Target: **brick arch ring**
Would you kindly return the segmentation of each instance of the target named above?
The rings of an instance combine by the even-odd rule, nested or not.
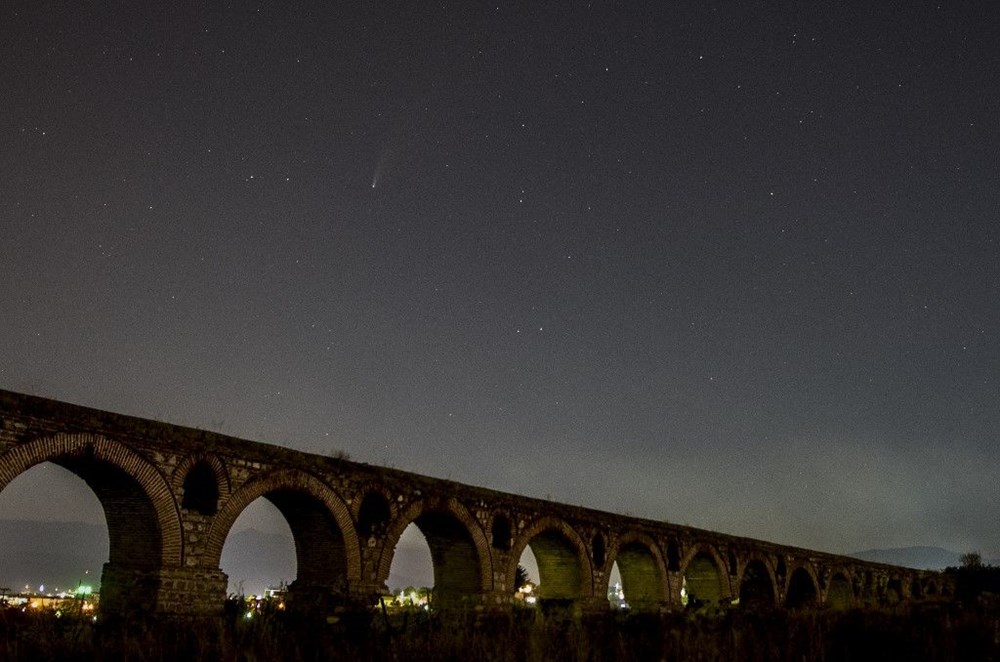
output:
[[[688,549],[681,559],[679,565],[683,572],[687,571],[688,566],[696,556],[703,553],[709,556],[712,560],[720,577],[728,577],[728,565],[714,545],[707,543],[697,543]]]
[[[659,546],[653,538],[643,533],[634,531],[628,531],[617,538],[607,556],[610,564],[607,566],[609,575],[614,563],[618,561],[623,548],[632,544],[636,544],[645,548],[652,558],[657,572],[660,578],[662,585],[658,591],[661,595],[661,599],[666,600],[670,594],[670,589],[666,562]],[[619,564],[619,572],[621,572],[621,564]]]
[[[854,594],[854,579],[853,574],[847,566],[842,564],[827,566],[823,571],[826,587],[822,590],[819,589],[819,584],[817,584],[817,588],[822,598],[822,602],[826,603],[828,599],[831,586],[834,578],[838,575],[842,576],[846,582],[851,594],[852,601],[857,597]]]
[[[393,522],[386,536],[376,576],[376,583],[380,585],[388,580],[393,556],[389,551],[394,548],[405,529],[423,514],[431,512],[446,513],[456,519],[468,533],[477,554],[480,578],[480,589],[484,591],[492,590],[492,559],[489,545],[481,526],[465,507],[453,498],[443,499],[428,498],[414,503],[393,518]]]
[[[586,544],[574,528],[563,520],[555,517],[546,516],[537,520],[527,529],[516,534],[505,575],[509,582],[513,584],[520,558],[526,548],[535,537],[544,532],[554,530],[562,534],[576,550],[581,572],[581,598],[590,598],[594,596],[593,577],[593,571]],[[511,587],[512,593],[515,588]]]
[[[324,505],[336,523],[343,539],[346,559],[346,578],[349,583],[359,582],[361,575],[360,551],[357,534],[347,506],[332,488],[315,476],[299,470],[283,470],[252,479],[240,487],[226,500],[213,520],[207,536],[205,555],[206,563],[218,567],[221,557],[223,545],[234,522],[247,506],[258,498],[276,490],[291,490],[307,494]]]
[[[96,434],[84,434],[59,433],[19,445],[0,455],[0,492],[21,473],[42,462],[91,453],[93,458],[110,464],[120,469],[137,482],[155,513],[160,536],[161,552],[160,563],[165,566],[176,566],[182,564],[182,534],[180,514],[169,483],[155,466],[121,443]]]
[[[751,563],[757,562],[762,565],[766,573],[767,579],[770,583],[771,597],[776,603],[779,598],[778,588],[779,584],[775,572],[774,564],[773,560],[763,553],[758,551],[753,551],[740,561],[739,568],[739,572],[734,581],[734,593],[737,598],[740,594],[743,584],[746,579],[747,570]]]
[[[821,592],[819,579],[816,568],[813,563],[807,560],[797,560],[787,565],[787,572],[784,587],[786,591],[791,581],[791,578],[794,572],[801,568],[807,573],[811,580],[816,593],[817,601],[821,596]]]
[[[703,553],[711,558],[719,578],[719,587],[723,592],[723,597],[732,597],[732,585],[728,571],[728,566],[723,557],[715,546],[709,543],[696,543],[689,548],[682,558],[679,566],[684,576],[688,571],[688,567],[695,557]],[[680,587],[678,587],[678,596],[679,598]]]
[[[173,487],[179,490],[183,485],[189,471],[199,462],[205,462],[211,469],[216,480],[220,497],[228,496],[231,489],[231,483],[225,465],[217,455],[209,453],[194,453],[183,458],[174,469],[172,476]]]

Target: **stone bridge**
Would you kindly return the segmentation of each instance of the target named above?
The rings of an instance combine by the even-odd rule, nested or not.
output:
[[[427,540],[434,567],[434,599],[437,607],[503,611],[514,604],[516,569],[522,553],[529,545],[539,565],[538,597],[542,605],[579,613],[609,608],[607,592],[611,568],[617,561],[626,600],[633,610],[681,609],[691,595],[701,603],[741,607],[752,605],[849,607],[936,598],[953,590],[945,576],[687,527],[555,503],[349,461],[0,390],[0,491],[26,469],[47,461],[68,469],[88,483],[104,508],[111,550],[101,578],[101,604],[106,613],[142,611],[178,615],[208,615],[222,612],[228,580],[219,567],[223,545],[235,520],[252,501],[264,496],[283,514],[294,536],[298,574],[288,593],[289,606],[323,611],[374,604],[385,587],[397,541],[408,524],[415,523]]]

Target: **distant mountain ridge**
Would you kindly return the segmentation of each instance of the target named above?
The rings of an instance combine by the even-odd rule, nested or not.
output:
[[[29,520],[0,520],[0,587],[20,591],[27,585],[34,591],[43,583],[47,590],[75,588],[82,583],[97,586],[109,552],[108,532],[105,526],[78,522],[35,521]]]
[[[961,553],[937,547],[925,546],[914,546],[899,548],[873,549],[851,553],[847,555],[862,560],[924,570],[942,570],[948,567],[958,567],[961,563]],[[1000,559],[984,559],[984,563],[991,565],[1000,565]]]
[[[16,591],[23,590],[26,585],[33,591],[43,584],[47,591],[55,589],[72,589],[84,582],[98,587],[104,564],[109,556],[108,532],[105,525],[75,522],[21,520],[0,520],[0,586]],[[224,548],[221,564],[229,576],[228,592],[260,593],[266,588],[294,580],[296,572],[294,543],[289,537],[250,529],[231,533]]]

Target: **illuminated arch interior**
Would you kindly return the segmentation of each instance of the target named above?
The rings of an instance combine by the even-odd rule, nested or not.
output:
[[[538,571],[538,598],[544,600],[571,600],[581,597],[582,572],[578,550],[564,534],[556,529],[550,529],[541,532],[529,541],[528,545],[536,560]]]
[[[698,552],[687,565],[684,572],[685,589],[689,604],[694,601],[717,606],[718,602],[729,595],[723,588],[723,577],[711,555],[706,552]]]
[[[664,577],[651,550],[645,545],[639,542],[630,542],[620,548],[616,561],[621,575],[622,589],[626,601],[634,609],[650,608],[664,600]]]
[[[451,513],[440,511],[432,511],[421,514],[413,522],[423,535],[430,550],[434,573],[434,600],[440,606],[446,606],[476,595],[481,588],[480,567],[479,557],[471,535],[464,525]]]
[[[850,607],[853,601],[853,594],[850,581],[843,573],[836,573],[831,577],[829,587],[827,593],[827,604],[834,609],[846,609]]]

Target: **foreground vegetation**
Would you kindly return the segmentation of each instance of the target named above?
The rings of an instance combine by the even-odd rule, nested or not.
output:
[[[215,623],[187,623],[163,621],[94,622],[92,618],[15,610],[0,613],[0,660],[234,660],[461,660],[493,661],[700,660],[852,661],[893,659],[949,661],[1000,660],[1000,617],[995,605],[942,603],[887,610],[756,612],[736,609],[713,614],[687,612],[657,615],[610,613],[575,619],[544,615],[534,610],[517,610],[513,615],[488,617],[415,611],[389,616],[378,611],[313,622],[269,607],[248,618],[239,607],[229,611],[226,620]]]

